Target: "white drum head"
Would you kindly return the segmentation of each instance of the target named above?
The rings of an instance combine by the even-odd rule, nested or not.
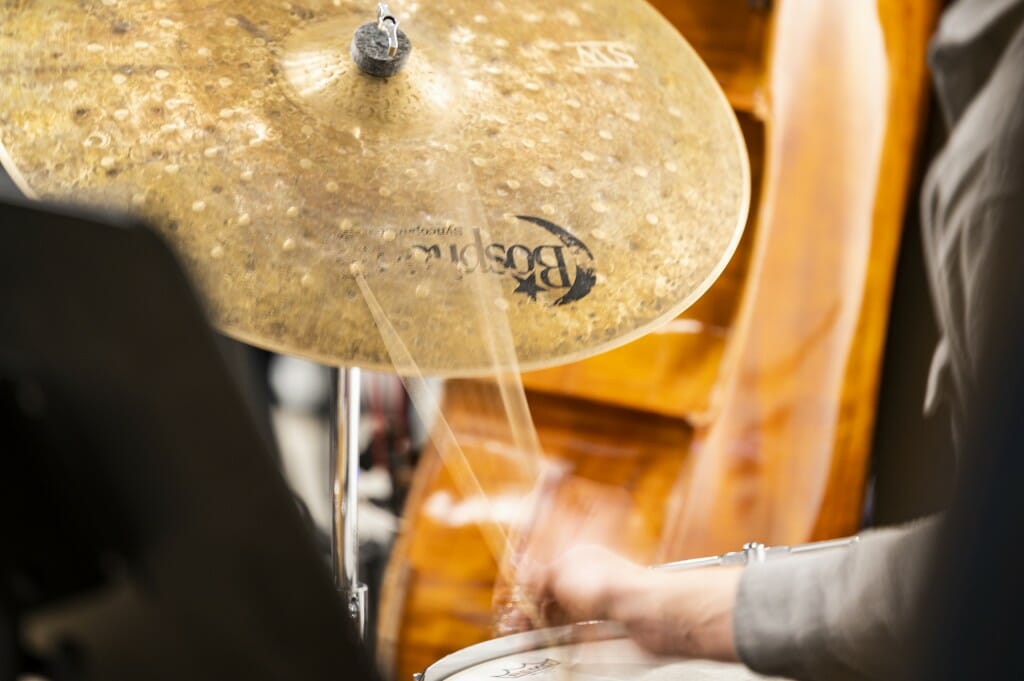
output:
[[[623,635],[622,628],[606,623],[594,623],[534,631],[485,642],[450,655],[426,670],[424,681],[490,681],[496,679],[539,681],[755,681],[765,679],[741,665],[655,656],[645,651]]]

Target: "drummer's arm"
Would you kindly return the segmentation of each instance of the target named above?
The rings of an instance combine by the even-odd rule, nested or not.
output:
[[[605,619],[623,623],[633,638],[644,647],[656,653],[730,661],[739,661],[734,643],[732,616],[742,572],[741,568],[720,568],[673,573],[653,571],[628,561],[602,547],[582,546],[570,550],[560,559],[529,578],[542,595],[548,617],[556,623]]]
[[[637,643],[657,653],[730,661],[741,660],[756,671],[802,679],[867,679],[892,678],[910,640],[922,570],[938,524],[934,520],[904,528],[865,533],[856,547],[743,568],[712,568],[672,573],[651,571],[597,547],[577,547],[536,577],[546,595],[558,604],[556,618],[566,621],[609,619],[624,623]]]

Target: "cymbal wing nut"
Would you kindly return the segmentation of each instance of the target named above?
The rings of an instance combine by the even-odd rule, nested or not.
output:
[[[368,23],[359,27],[354,34],[351,49],[351,56],[360,69],[368,75],[381,78],[388,78],[398,73],[404,66],[412,52],[412,45],[405,33],[397,29],[397,25],[388,17],[379,22]],[[380,28],[381,22],[394,29],[394,33]],[[391,42],[397,43],[394,47]]]

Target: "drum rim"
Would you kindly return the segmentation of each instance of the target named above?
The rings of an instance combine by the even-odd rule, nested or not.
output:
[[[550,628],[540,629],[502,637],[482,642],[455,652],[430,665],[424,672],[422,681],[442,681],[457,673],[491,660],[544,647],[552,647],[584,642],[624,638],[629,637],[625,629],[620,623],[604,621],[593,621]]]

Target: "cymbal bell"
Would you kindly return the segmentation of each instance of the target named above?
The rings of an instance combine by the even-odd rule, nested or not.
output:
[[[720,274],[739,240],[749,203],[749,168],[739,129],[728,103],[703,63],[669,23],[640,0],[593,0],[574,2],[448,0],[393,7],[413,48],[404,70],[386,80],[363,74],[349,56],[353,31],[373,18],[373,4],[346,0],[260,1],[108,0],[96,5],[36,0],[0,6],[0,134],[9,170],[36,194],[135,211],[151,219],[178,250],[208,301],[212,318],[226,333],[262,347],[335,364],[389,369],[394,362],[374,320],[384,315],[423,373],[470,376],[509,362],[484,336],[506,323],[522,369],[554,365],[611,348],[647,332],[696,300]]]

